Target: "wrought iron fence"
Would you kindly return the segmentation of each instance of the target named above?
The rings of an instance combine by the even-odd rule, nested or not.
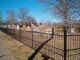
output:
[[[69,34],[67,34],[67,31],[62,32],[65,34],[60,35],[62,34],[54,34],[53,38],[54,37],[53,39],[52,39],[46,44],[45,45],[39,52],[47,56],[52,60],[80,60],[80,35],[71,34],[73,35]],[[52,35],[48,33],[44,33],[33,31],[28,31],[20,30],[18,31],[14,29],[1,28],[1,30],[8,34],[17,40],[34,49],[38,48],[42,43],[43,42],[47,40],[47,39]]]

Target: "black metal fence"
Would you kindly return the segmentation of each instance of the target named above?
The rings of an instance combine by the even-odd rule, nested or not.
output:
[[[73,34],[69,34],[68,35],[67,30],[64,30],[63,34],[54,34],[54,36],[52,37],[55,37],[46,44],[45,45],[40,51],[40,53],[41,53],[47,56],[52,60],[80,60],[80,35],[79,34],[77,35]],[[38,48],[41,44],[43,42],[47,40],[51,35],[52,34],[47,33],[43,33],[34,31],[30,31],[18,30],[13,29],[1,28],[1,30],[8,34],[17,40],[34,49]]]

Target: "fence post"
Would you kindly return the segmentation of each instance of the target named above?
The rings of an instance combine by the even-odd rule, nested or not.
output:
[[[19,25],[20,37],[20,43],[21,41],[21,30],[22,32],[21,28],[23,27],[23,23],[20,23]]]
[[[42,43],[31,55],[28,59],[29,60],[33,60],[37,54],[43,47],[44,45],[50,41],[53,37],[53,28],[52,30],[52,36],[47,40]]]
[[[64,60],[67,60],[66,56],[67,58],[67,30],[65,26],[64,28]]]
[[[33,27],[32,29],[32,48],[33,46]]]
[[[19,30],[20,34],[20,42],[21,40],[21,26]]]

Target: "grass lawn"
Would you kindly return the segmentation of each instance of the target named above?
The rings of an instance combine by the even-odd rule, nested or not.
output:
[[[33,50],[30,48],[19,42],[6,34],[2,32],[0,32],[0,37],[2,41],[3,39],[4,44],[6,45],[13,57],[17,60],[27,60],[27,59],[31,54],[34,50]],[[41,60],[40,55],[39,53],[34,59],[35,60]]]

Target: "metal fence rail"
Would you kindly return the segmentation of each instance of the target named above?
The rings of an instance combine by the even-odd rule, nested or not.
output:
[[[73,35],[75,34],[71,35],[68,35],[66,31],[66,34],[64,30],[64,35],[62,35],[54,34],[54,38],[51,40],[46,44],[45,45],[40,51],[40,53],[44,54],[45,55],[50,56],[48,57],[52,60],[54,59],[55,60],[80,60],[80,35]],[[17,40],[34,49],[38,48],[42,43],[43,42],[51,36],[51,34],[38,32],[34,31],[24,31],[22,30],[18,31],[14,29],[10,29],[4,28],[6,29],[0,29],[11,36]]]

